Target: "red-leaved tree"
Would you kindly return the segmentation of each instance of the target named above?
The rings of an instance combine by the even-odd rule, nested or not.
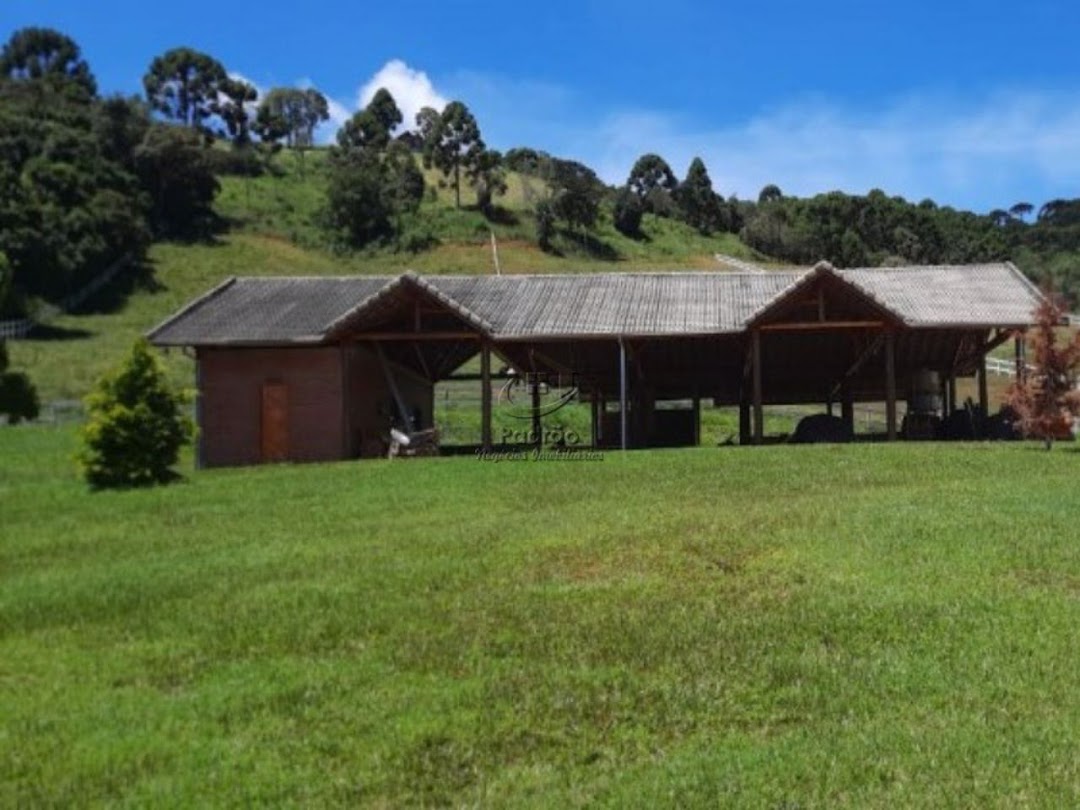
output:
[[[1006,402],[1018,413],[1018,424],[1025,437],[1041,439],[1049,451],[1054,439],[1067,436],[1072,426],[1074,418],[1080,411],[1080,391],[1076,390],[1078,365],[1080,367],[1080,331],[1059,344],[1058,329],[1066,313],[1062,299],[1049,290],[1034,313],[1035,326],[1028,342],[1031,354],[1030,367],[1020,381],[1010,387]]]

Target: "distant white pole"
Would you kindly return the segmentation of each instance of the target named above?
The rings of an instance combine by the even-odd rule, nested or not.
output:
[[[496,238],[493,230],[490,231],[491,239],[491,245],[492,247],[495,272],[497,276],[501,276],[501,271],[498,253]]]

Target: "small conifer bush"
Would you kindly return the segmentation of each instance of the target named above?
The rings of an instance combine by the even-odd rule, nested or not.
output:
[[[121,488],[147,486],[168,482],[178,477],[173,468],[178,459],[180,448],[191,439],[193,432],[191,420],[183,413],[184,397],[169,386],[163,368],[147,342],[139,339],[120,368],[101,379],[86,400],[89,418],[82,431],[83,447],[78,457],[86,480],[95,488]]]

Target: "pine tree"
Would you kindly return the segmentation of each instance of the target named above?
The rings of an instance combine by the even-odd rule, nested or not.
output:
[[[691,225],[706,235],[722,228],[723,224],[723,205],[721,199],[716,194],[704,163],[699,157],[695,157],[689,168],[685,179],[679,186],[676,192],[676,197],[684,219]]]
[[[145,339],[134,344],[129,356],[116,372],[101,379],[87,399],[89,418],[82,431],[84,446],[78,456],[85,476],[93,488],[146,486],[170,481],[177,476],[171,469],[176,463],[181,446],[190,440],[193,430],[190,419],[182,412],[183,397],[169,387],[162,365]]]

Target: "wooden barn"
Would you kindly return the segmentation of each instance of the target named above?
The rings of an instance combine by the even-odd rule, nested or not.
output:
[[[559,275],[233,278],[192,302],[148,334],[155,346],[190,348],[196,360],[200,464],[207,466],[342,459],[384,454],[391,422],[415,431],[432,426],[435,383],[457,377],[463,364],[479,355],[483,446],[493,445],[491,424],[493,363],[537,379],[572,379],[581,399],[593,404],[593,445],[628,448],[695,442],[700,401],[739,408],[741,442],[762,442],[764,405],[818,403],[851,428],[855,403],[885,402],[886,438],[923,437],[917,419],[898,424],[897,402],[906,403],[909,417],[932,411],[945,416],[956,407],[955,379],[977,376],[983,414],[988,413],[985,358],[995,348],[1016,337],[1017,371],[1023,368],[1021,333],[1030,325],[1040,292],[1010,263],[838,270],[821,262],[811,269],[758,272],[695,272]],[[657,407],[666,401],[692,402],[688,413]]]

